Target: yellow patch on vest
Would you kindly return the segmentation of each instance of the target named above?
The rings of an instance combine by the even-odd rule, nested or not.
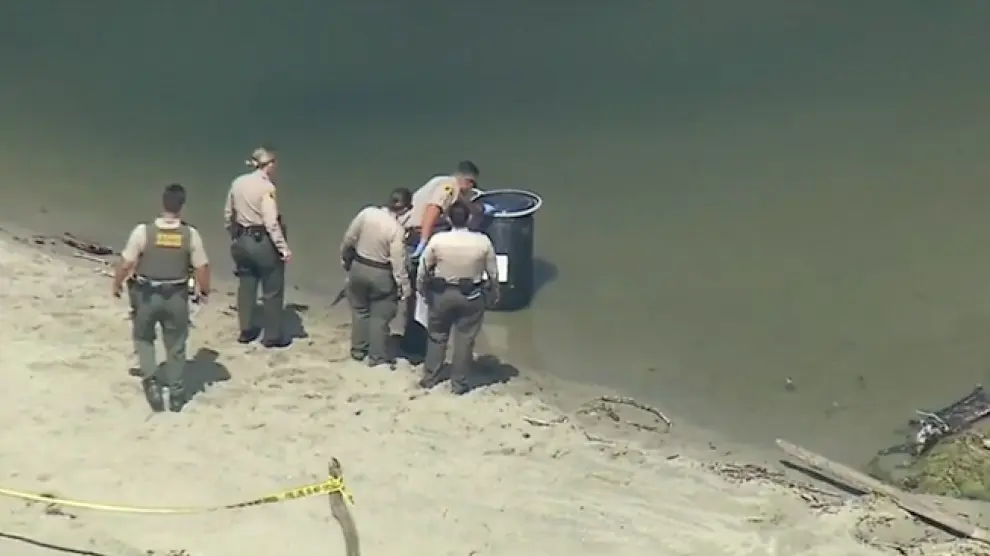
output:
[[[156,233],[155,240],[155,246],[163,248],[181,248],[183,245],[183,237],[182,233],[160,231]]]
[[[269,193],[269,197],[274,201],[276,200],[276,194],[274,189]]]

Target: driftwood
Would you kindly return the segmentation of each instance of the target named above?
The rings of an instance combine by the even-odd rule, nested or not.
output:
[[[331,512],[334,518],[340,526],[345,542],[345,552],[347,556],[360,556],[360,547],[358,534],[354,520],[350,513],[343,492],[333,492],[328,495]],[[332,458],[329,463],[329,476],[341,480],[343,476],[341,464],[336,458]]]
[[[627,405],[651,414],[666,425],[667,430],[671,429],[673,425],[672,421],[661,411],[649,405],[639,402],[632,398],[628,397],[606,396],[600,396],[585,405],[589,405],[597,402],[599,407],[609,404]],[[635,427],[656,432],[656,428],[650,426],[633,423],[629,423]],[[595,411],[596,407],[592,406],[580,410],[579,413],[590,413]],[[619,421],[618,415],[612,415],[613,420]]]
[[[86,254],[95,258],[115,255],[117,253],[113,248],[99,243],[86,240],[67,232],[63,232],[62,236],[36,235],[31,236],[30,242],[39,245],[54,245],[61,243],[75,250],[77,254],[82,255]]]
[[[75,249],[91,255],[102,256],[107,256],[116,254],[115,250],[105,245],[79,238],[68,232],[64,232],[61,238],[61,242]]]
[[[110,265],[111,262],[97,256],[89,255],[85,253],[80,252],[76,252],[71,255],[75,258],[83,259],[87,261],[104,265]]]
[[[934,507],[916,496],[881,482],[863,473],[781,439],[775,442],[784,453],[802,463],[804,468],[837,481],[841,484],[861,493],[875,493],[886,497],[903,510],[937,525],[946,530],[962,537],[990,544],[990,532],[975,526],[960,517]]]
[[[534,418],[533,417],[523,416],[522,419],[527,423],[534,426],[547,427],[553,426],[559,424],[566,423],[568,419],[566,416],[560,416],[550,420],[546,420]]]

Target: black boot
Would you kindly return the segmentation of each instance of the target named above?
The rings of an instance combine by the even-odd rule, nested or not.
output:
[[[376,367],[382,365],[387,365],[390,370],[395,370],[397,367],[396,361],[394,360],[374,358],[369,357],[367,361],[367,367]]]
[[[168,389],[167,401],[168,411],[177,413],[181,411],[185,405],[187,400],[182,389],[170,388]]]
[[[141,379],[142,388],[146,399],[153,412],[159,412],[164,411],[164,409],[161,389],[154,376]]]
[[[281,337],[277,337],[269,339],[267,338],[262,341],[262,345],[267,348],[283,348],[288,347],[292,344],[292,340],[287,338]]]
[[[426,375],[419,381],[419,387],[426,389],[431,389],[447,379],[445,367],[442,367],[435,371],[427,371]]]
[[[237,339],[238,342],[244,344],[250,343],[257,339],[260,336],[261,330],[260,328],[253,328],[241,331]]]
[[[471,391],[471,387],[467,383],[467,382],[461,379],[451,379],[450,386],[451,392],[455,395],[463,395]]]

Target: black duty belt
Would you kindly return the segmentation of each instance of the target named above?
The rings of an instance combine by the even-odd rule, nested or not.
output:
[[[439,277],[433,277],[428,280],[427,285],[429,289],[437,293],[445,291],[449,289],[456,289],[466,296],[478,292],[484,285],[484,281],[477,282],[472,279],[462,279],[451,282]]]
[[[170,296],[176,293],[188,291],[188,278],[168,279],[155,279],[140,275],[136,275],[129,282],[140,291],[148,293],[152,293],[156,292]]]
[[[154,287],[173,286],[183,286],[188,284],[188,278],[162,279],[157,279],[151,278],[141,275],[136,275],[133,279],[136,284],[141,285],[145,285]]]
[[[391,264],[387,262],[381,262],[372,260],[364,257],[354,252],[353,260],[367,266],[383,270],[391,270]]]

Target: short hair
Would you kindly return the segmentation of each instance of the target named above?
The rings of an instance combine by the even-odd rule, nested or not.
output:
[[[469,160],[463,160],[457,164],[456,173],[466,176],[470,177],[475,178],[479,177],[480,171],[477,166]]]
[[[250,158],[245,162],[249,166],[258,169],[263,168],[275,162],[277,157],[275,148],[269,144],[265,144],[252,151]]]
[[[405,209],[412,206],[412,192],[407,188],[401,187],[393,190],[389,196],[388,207],[396,211]]]
[[[464,201],[456,201],[451,205],[447,211],[447,216],[453,227],[460,228],[466,227],[471,215],[471,209]]]
[[[186,200],[186,192],[183,186],[177,183],[173,183],[165,187],[162,197],[162,204],[165,211],[175,214],[181,212]]]

